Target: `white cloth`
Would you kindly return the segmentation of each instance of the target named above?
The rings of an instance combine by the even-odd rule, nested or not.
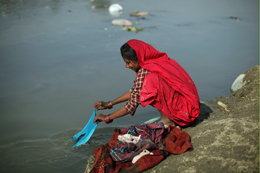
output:
[[[136,144],[140,139],[141,135],[137,136],[139,137],[128,134],[125,134],[123,135],[118,135],[118,140],[123,142],[132,143]]]
[[[144,149],[141,153],[137,155],[132,159],[132,163],[135,164],[142,156],[150,154],[151,155],[152,155],[154,154],[146,149]]]

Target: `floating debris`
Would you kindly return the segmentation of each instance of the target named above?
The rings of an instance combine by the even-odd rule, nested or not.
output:
[[[93,10],[103,8],[107,8],[107,5],[105,4],[97,4],[99,5],[94,5],[90,7],[93,9]]]
[[[237,21],[240,21],[237,17],[231,16],[228,18],[233,19]]]
[[[125,27],[121,30],[126,30],[130,32],[135,32],[142,31],[145,29],[141,27]]]
[[[118,16],[122,13],[123,9],[123,7],[119,4],[114,4],[110,5],[108,9],[109,13],[113,16]]]
[[[114,4],[110,5],[108,10],[110,11],[108,12],[115,12],[118,11],[116,12],[123,11],[123,7],[119,4]]]
[[[131,22],[125,19],[115,19],[112,21],[112,25],[123,26],[130,26],[133,24]]]
[[[130,13],[130,16],[138,16],[136,17],[140,16],[144,16],[150,14],[147,12],[141,12],[137,11],[139,12],[134,12]]]

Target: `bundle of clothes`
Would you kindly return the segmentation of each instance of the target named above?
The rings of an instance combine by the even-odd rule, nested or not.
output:
[[[108,173],[121,172],[140,172],[144,171],[153,167],[159,163],[164,159],[171,154],[180,154],[189,151],[193,150],[190,140],[190,136],[185,132],[176,127],[170,126],[166,126],[161,122],[157,123],[142,125],[134,125],[124,129],[115,129],[112,137],[110,141],[104,145],[100,145],[97,149],[94,150],[93,154],[95,158],[94,166],[90,172],[95,173],[104,172]]]

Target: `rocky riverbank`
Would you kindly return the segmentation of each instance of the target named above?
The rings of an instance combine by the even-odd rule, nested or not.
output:
[[[214,99],[208,100],[201,102],[201,113],[196,123],[190,127],[182,129],[190,135],[192,144],[195,149],[191,152],[187,152],[180,155],[172,155],[151,169],[144,172],[149,173],[158,173],[173,172],[190,173],[203,172],[207,173],[232,172],[259,172],[259,65],[257,65],[244,72],[244,86],[240,89],[234,92],[232,92],[230,96],[225,98],[220,96]],[[87,166],[86,172],[90,168],[93,161],[93,157],[91,157]]]

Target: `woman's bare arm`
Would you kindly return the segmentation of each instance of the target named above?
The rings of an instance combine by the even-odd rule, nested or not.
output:
[[[125,108],[124,106],[120,108],[120,109],[113,113],[109,115],[109,117],[110,121],[111,120],[124,116],[128,114],[128,112]],[[104,115],[100,113],[101,114],[99,114],[94,118],[93,123],[96,123],[98,120],[105,121],[105,116],[108,116],[108,115]]]
[[[112,101],[113,106],[114,105],[125,101],[129,100],[131,92],[130,94],[130,91],[127,91],[126,93]]]
[[[100,101],[95,102],[94,107],[95,109],[100,110],[109,108],[108,103],[112,103],[112,105],[111,106],[125,101],[129,100],[131,92],[129,91],[128,91],[121,96],[110,102],[106,102]]]

